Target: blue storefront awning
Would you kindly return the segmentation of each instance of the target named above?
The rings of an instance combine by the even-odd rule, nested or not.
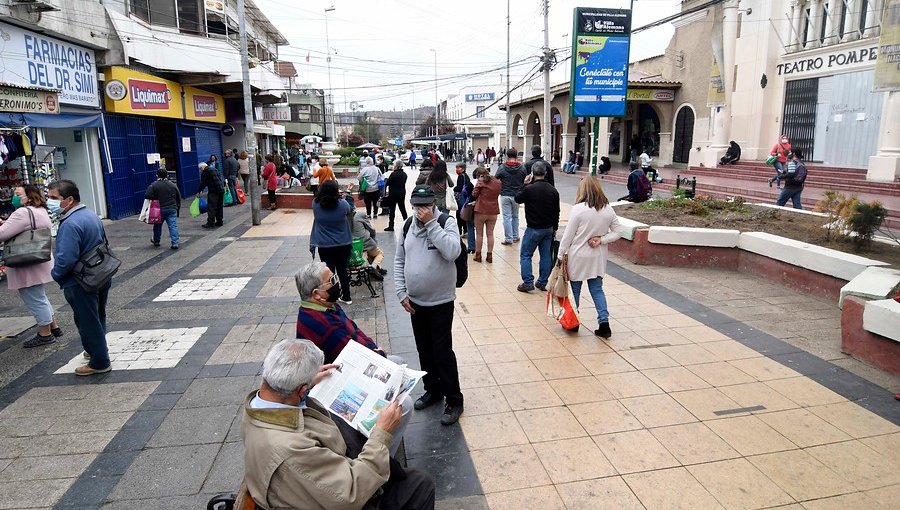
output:
[[[17,126],[25,126],[43,128],[100,128],[102,125],[102,119],[100,111],[95,113],[87,114],[61,113],[62,114],[7,113],[0,113],[0,126],[12,127]]]

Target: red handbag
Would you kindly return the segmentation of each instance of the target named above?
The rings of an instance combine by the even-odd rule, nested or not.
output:
[[[239,204],[243,204],[246,202],[246,198],[244,190],[241,188],[239,184],[235,183],[237,198],[236,196],[237,201]]]

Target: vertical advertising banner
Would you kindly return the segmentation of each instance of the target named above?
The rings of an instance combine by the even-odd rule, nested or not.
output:
[[[572,59],[574,59],[569,93],[570,103],[570,115],[575,116],[602,117],[625,116],[627,89],[631,23],[631,11],[626,9],[574,8]]]
[[[883,91],[900,90],[900,0],[888,0],[885,5],[879,42],[874,81],[874,91]]]

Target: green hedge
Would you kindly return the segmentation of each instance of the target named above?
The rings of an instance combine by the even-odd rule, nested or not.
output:
[[[348,155],[342,157],[338,163],[340,165],[357,166],[359,163],[360,157],[355,155]]]
[[[339,148],[332,151],[334,155],[345,157],[350,156],[354,154],[354,149],[352,148]]]

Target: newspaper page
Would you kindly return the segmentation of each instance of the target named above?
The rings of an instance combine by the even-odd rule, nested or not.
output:
[[[409,369],[406,365],[398,365],[356,342],[347,343],[335,361],[339,366],[324,380],[315,386],[309,393],[309,397],[314,398],[324,407],[344,420],[368,438],[381,411],[393,400],[401,401],[408,395],[426,372]]]

